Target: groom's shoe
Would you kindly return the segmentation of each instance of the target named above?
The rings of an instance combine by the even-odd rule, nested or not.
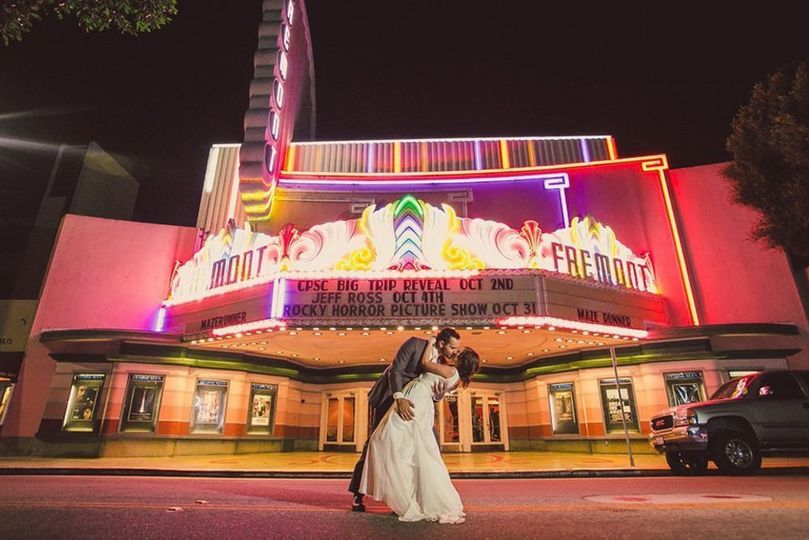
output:
[[[365,512],[366,510],[363,500],[363,495],[358,493],[354,495],[352,504],[352,508],[351,508],[353,512]]]

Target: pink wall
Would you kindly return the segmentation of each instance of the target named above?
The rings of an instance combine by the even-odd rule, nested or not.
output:
[[[175,260],[185,261],[192,255],[196,230],[191,228],[113,220],[71,215],[66,215],[61,223],[18,381],[1,434],[5,437],[30,437],[36,433],[43,413],[54,366],[46,348],[38,341],[42,329],[90,329],[95,328],[148,330],[153,328],[157,309],[165,297]]]
[[[750,235],[758,216],[754,210],[732,202],[731,185],[720,173],[723,163],[669,171],[687,252],[695,275],[697,301],[700,307],[703,324],[754,322],[792,322],[806,330],[807,321],[786,256],[782,251],[768,248],[764,243],[751,241]]]

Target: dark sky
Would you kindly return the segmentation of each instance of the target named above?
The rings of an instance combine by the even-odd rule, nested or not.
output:
[[[666,152],[674,168],[727,160],[724,144],[733,114],[748,98],[752,84],[788,61],[809,59],[809,40],[804,19],[794,9],[767,2],[768,11],[740,8],[740,2],[706,7],[707,2],[666,4],[670,11],[644,4],[605,3],[565,2],[566,8],[539,1],[358,1],[312,0],[308,2],[316,70],[318,139],[461,136],[613,134],[621,156]],[[260,0],[180,0],[180,14],[165,30],[136,38],[107,34],[85,34],[69,21],[44,20],[22,43],[0,48],[0,176],[46,175],[49,165],[43,154],[9,148],[1,139],[12,137],[46,142],[84,144],[91,139],[126,161],[141,184],[136,220],[194,225],[208,150],[212,143],[240,142],[261,4]]]

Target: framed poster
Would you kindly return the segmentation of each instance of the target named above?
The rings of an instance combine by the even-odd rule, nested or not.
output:
[[[619,378],[617,387],[615,379],[606,379],[600,380],[602,403],[607,433],[623,431],[622,415],[629,431],[640,431],[635,406],[631,378]]]
[[[127,389],[121,425],[121,431],[136,432],[154,432],[159,412],[164,380],[164,375],[130,374]]]
[[[255,434],[272,434],[274,428],[275,412],[275,407],[277,391],[277,385],[271,384],[251,383],[251,388],[249,405],[248,428],[248,433]]]
[[[705,390],[701,372],[680,372],[676,373],[668,373],[664,374],[669,405],[673,407],[689,403],[699,402],[705,400]]]
[[[228,381],[205,379],[197,379],[192,406],[190,432],[195,433],[222,433],[224,429],[228,385]]]
[[[2,425],[9,405],[14,386],[14,383],[10,379],[4,378],[0,378],[0,425]]]
[[[97,426],[96,418],[98,410],[98,406],[106,374],[100,373],[75,373],[73,378],[63,425],[64,431],[82,431],[89,432],[94,431]]]
[[[558,383],[548,385],[548,391],[549,397],[552,428],[554,434],[579,434],[579,429],[577,420],[574,389],[574,382]]]

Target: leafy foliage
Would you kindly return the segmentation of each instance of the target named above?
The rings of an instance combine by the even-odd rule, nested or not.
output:
[[[753,231],[753,237],[767,242],[770,246],[783,248],[789,253],[802,259],[809,257],[809,63],[805,62],[783,68],[755,85],[749,103],[741,108],[732,122],[732,132],[727,141],[727,147],[734,157],[734,161],[723,172],[732,181],[736,201],[760,211],[762,216]]]
[[[29,32],[36,21],[41,20],[43,16],[52,13],[61,19],[70,16],[75,18],[81,28],[88,32],[115,29],[124,34],[135,35],[159,29],[166,25],[177,12],[177,0],[5,0],[0,7],[0,36],[6,45],[14,41],[21,41],[25,33]]]

